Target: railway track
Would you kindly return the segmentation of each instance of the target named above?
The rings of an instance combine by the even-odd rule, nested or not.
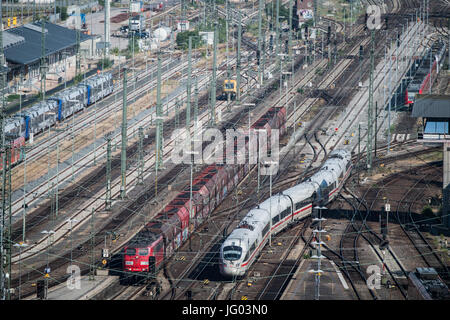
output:
[[[429,243],[421,232],[419,222],[414,219],[412,212],[414,207],[417,207],[417,203],[420,203],[419,199],[423,199],[424,196],[422,188],[418,188],[418,185],[425,185],[425,189],[431,181],[435,181],[436,176],[442,176],[441,172],[436,172],[433,168],[431,173],[427,172],[418,177],[410,189],[409,187],[397,204],[395,217],[403,232],[413,245],[419,255],[427,267],[431,267],[435,268],[442,278],[446,281],[450,281],[450,273],[448,267],[439,256],[434,248]],[[402,211],[406,208],[406,212]],[[425,223],[425,221],[420,222]]]
[[[291,239],[290,240],[285,253],[278,265],[274,270],[273,274],[266,283],[262,290],[258,294],[258,300],[279,300],[294,274],[299,266],[301,261],[313,238],[312,232],[306,239],[305,234],[310,225],[310,218],[308,218],[300,225],[293,227],[295,234],[292,236],[288,234],[292,231],[285,232],[289,235],[283,234],[283,238]],[[289,254],[299,242],[301,240],[305,243],[302,249],[295,259],[290,258]]]

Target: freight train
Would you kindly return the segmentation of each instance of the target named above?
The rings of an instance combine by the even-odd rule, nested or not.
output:
[[[273,196],[261,203],[251,210],[247,214],[221,245],[220,254],[220,273],[226,277],[238,277],[243,276],[261,252],[268,240],[270,235],[275,235],[290,225],[311,214],[313,203],[326,204],[335,198],[352,170],[351,152],[344,150],[334,150],[319,171],[307,180],[295,186]]]
[[[141,280],[149,279],[149,275],[154,275],[161,267],[174,253],[209,216],[225,198],[239,183],[249,171],[249,163],[244,164],[226,165],[219,164],[207,166],[192,182],[192,202],[190,195],[191,186],[187,186],[128,243],[124,248],[122,253],[123,259],[121,279],[121,283],[134,283]],[[251,126],[255,130],[266,130],[268,138],[268,144],[274,129],[278,129],[281,136],[286,132],[286,111],[284,107],[272,107]],[[248,142],[245,147],[248,151]]]
[[[43,101],[36,103],[21,114],[5,119],[5,126],[4,130],[7,140],[11,141],[10,162],[10,166],[21,161],[21,148],[30,137],[37,134],[54,125],[56,122],[61,121],[79,111],[111,94],[114,90],[112,75],[111,73],[103,73],[94,76],[73,87],[66,89]],[[2,165],[2,161],[0,161],[0,169]]]

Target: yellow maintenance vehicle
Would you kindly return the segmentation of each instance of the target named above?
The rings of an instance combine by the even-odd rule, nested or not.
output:
[[[230,95],[230,99],[232,100],[236,99],[237,91],[237,81],[234,79],[226,79],[224,80],[222,96],[223,99],[227,99],[228,95]],[[242,92],[242,87],[241,89],[241,94]]]

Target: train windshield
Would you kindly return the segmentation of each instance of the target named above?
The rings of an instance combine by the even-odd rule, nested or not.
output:
[[[228,89],[234,89],[234,83],[228,82],[229,83],[225,83],[225,88]]]
[[[223,248],[223,255],[225,260],[229,260],[232,261],[237,260],[241,257],[242,253],[242,249],[240,247],[236,246],[227,246]]]
[[[149,251],[148,249],[139,249],[139,255],[144,256],[148,255]]]
[[[128,255],[136,255],[136,249],[134,248],[127,248],[125,254]]]

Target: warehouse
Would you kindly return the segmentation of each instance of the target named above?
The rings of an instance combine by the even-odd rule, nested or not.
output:
[[[20,89],[36,90],[40,87],[37,83],[40,79],[40,64],[42,53],[42,26],[40,22],[36,22],[7,30],[3,32],[3,43],[5,58],[9,69],[8,76],[9,92],[16,92]],[[66,76],[64,73],[66,68],[75,67],[76,44],[76,31],[51,23],[45,22],[45,51],[47,62],[47,80],[52,79],[60,79]],[[97,41],[94,37],[80,33],[80,48],[92,54],[92,49]],[[52,87],[51,83],[47,88]]]

